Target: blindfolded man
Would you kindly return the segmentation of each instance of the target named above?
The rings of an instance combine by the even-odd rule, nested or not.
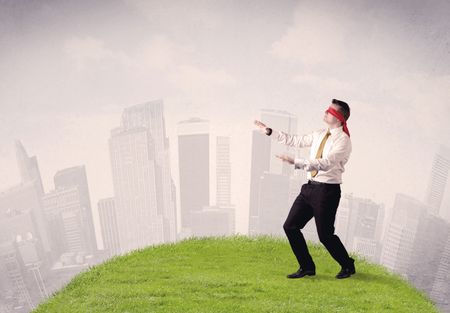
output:
[[[350,115],[349,104],[333,98],[331,103],[325,111],[323,119],[327,127],[302,135],[294,135],[270,128],[260,121],[255,120],[255,125],[259,127],[261,131],[279,143],[298,148],[310,147],[310,157],[306,159],[300,158],[295,158],[285,155],[276,155],[283,161],[294,165],[294,169],[301,169],[307,171],[308,182],[302,185],[300,193],[292,205],[283,227],[293,251],[299,263],[299,270],[286,276],[289,278],[297,278],[315,275],[315,264],[308,250],[305,239],[301,231],[308,221],[314,217],[319,238],[331,255],[340,264],[341,270],[335,277],[339,279],[350,277],[355,272],[354,259],[349,256],[343,244],[335,233],[334,222],[341,195],[342,174],[345,170],[344,166],[348,162],[352,149],[349,131],[347,127],[347,121]]]

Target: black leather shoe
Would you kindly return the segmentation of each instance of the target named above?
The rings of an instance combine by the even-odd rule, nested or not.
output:
[[[306,276],[314,276],[315,274],[315,269],[309,270],[304,270],[300,268],[297,272],[287,275],[287,278],[300,278]]]
[[[347,267],[341,269],[341,270],[336,276],[337,279],[341,279],[350,277],[351,275],[356,273],[355,267],[354,264],[354,259],[352,258],[350,258],[351,264]]]

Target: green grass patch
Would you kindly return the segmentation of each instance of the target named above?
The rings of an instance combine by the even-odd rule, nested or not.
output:
[[[398,275],[390,273],[380,265],[371,264],[354,253],[356,273],[349,278],[340,280],[334,277],[341,268],[322,245],[308,242],[309,249],[316,265],[316,276],[288,280],[285,275],[298,270],[298,264],[286,238],[267,236],[249,237],[242,235],[228,237],[194,237],[175,243],[164,244],[136,250],[91,267],[75,276],[67,285],[38,306],[33,312],[38,313],[59,312],[118,312],[122,313],[147,312],[196,312],[253,312],[257,313],[290,312],[349,312],[439,312],[430,300]]]

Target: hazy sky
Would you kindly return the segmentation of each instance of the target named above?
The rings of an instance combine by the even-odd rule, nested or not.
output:
[[[20,139],[30,155],[37,155],[46,191],[53,189],[53,176],[59,169],[85,164],[94,209],[98,200],[113,195],[108,143],[110,129],[119,125],[122,108],[151,100],[164,99],[174,178],[178,183],[176,122],[195,116],[210,120],[213,135],[232,135],[232,199],[237,207],[237,232],[247,232],[251,132],[261,109],[285,110],[298,116],[300,134],[325,126],[322,120],[323,113],[333,97],[348,102],[352,110],[348,125],[354,149],[343,176],[342,191],[384,203],[389,209],[397,192],[403,192],[423,200],[428,182],[432,160],[439,144],[450,145],[450,20],[450,1],[427,1],[243,1],[40,1],[0,0],[0,190],[18,183],[19,177],[14,151],[14,139]],[[450,206],[448,187],[444,205]],[[215,180],[211,186],[215,195]]]

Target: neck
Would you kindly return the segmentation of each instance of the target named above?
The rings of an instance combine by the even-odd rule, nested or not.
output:
[[[330,127],[328,128],[333,129],[338,128],[342,126],[341,124],[333,124],[328,126]]]

